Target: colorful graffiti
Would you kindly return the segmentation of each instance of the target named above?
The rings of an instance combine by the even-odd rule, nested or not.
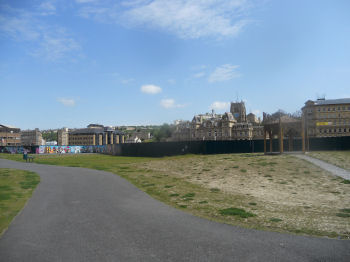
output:
[[[15,146],[1,146],[0,149],[0,153],[21,154],[23,154],[24,151],[28,153],[45,154],[68,154],[91,153],[104,153],[106,152],[106,148],[105,144],[100,146],[35,146],[31,147]]]
[[[1,147],[0,148],[0,153],[4,153],[17,154],[23,154],[23,150],[24,150],[23,146],[3,146]]]
[[[39,146],[36,150],[37,155],[38,154],[70,154],[89,153],[103,153],[105,150],[105,146]]]

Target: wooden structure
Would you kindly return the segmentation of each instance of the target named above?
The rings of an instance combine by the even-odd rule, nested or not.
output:
[[[296,118],[281,112],[278,112],[271,115],[267,114],[268,113],[263,113],[264,138],[264,153],[267,154],[267,136],[270,140],[269,147],[269,152],[272,153],[273,151],[273,138],[277,137],[279,146],[279,153],[284,153],[284,144],[283,146],[284,137],[288,137],[288,150],[293,152],[293,141],[295,137],[302,137],[302,151],[305,152],[305,139],[303,123],[302,119]]]

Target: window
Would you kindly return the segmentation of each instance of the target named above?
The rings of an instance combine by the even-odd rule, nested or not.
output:
[[[320,112],[320,108],[318,108],[317,111]]]
[[[340,127],[339,130],[340,134],[342,131]]]
[[[344,132],[346,132],[346,128],[344,128]]]
[[[345,106],[344,107],[343,105],[342,110],[345,110]]]
[[[338,110],[340,110],[340,106],[338,106]]]
[[[330,111],[330,108],[328,108],[328,111]]]

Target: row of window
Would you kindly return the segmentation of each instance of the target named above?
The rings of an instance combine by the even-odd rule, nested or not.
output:
[[[325,119],[340,118],[346,118],[350,117],[350,115],[334,114],[322,114],[322,113],[316,116],[316,117],[320,119]],[[308,118],[312,118],[310,117],[312,116],[308,117]]]
[[[319,133],[343,133],[350,132],[350,128],[336,128],[332,129],[319,129]]]
[[[241,132],[233,133],[237,136],[246,136],[248,135],[248,131],[243,131],[245,132]],[[221,137],[222,136],[222,132],[220,132],[214,131],[214,135],[215,137],[217,136]],[[257,131],[253,133],[255,134],[253,135],[263,135],[263,131]],[[209,138],[210,137],[212,136],[212,132],[210,130],[208,133]],[[225,135],[226,137],[230,135],[226,132]],[[197,136],[193,133],[192,136],[194,138]]]
[[[318,107],[317,110],[318,112],[323,111],[337,111],[335,110],[339,111],[344,110],[342,111],[349,110],[350,110],[350,106],[338,106],[336,107],[327,107],[329,108],[323,107],[322,108]]]

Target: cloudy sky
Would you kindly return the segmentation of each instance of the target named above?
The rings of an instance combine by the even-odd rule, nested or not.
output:
[[[98,123],[106,125],[133,125],[170,123],[177,119],[191,120],[194,114],[205,113],[213,108],[218,112],[228,111],[230,101],[245,100],[247,112],[262,113],[283,109],[291,113],[301,108],[306,100],[324,96],[331,98],[350,97],[350,1],[304,0],[283,1],[275,0],[137,0],[122,1],[98,0],[54,0],[42,1],[0,0],[0,82],[1,100],[0,123],[12,125],[25,129],[34,128],[83,127],[90,123]]]

